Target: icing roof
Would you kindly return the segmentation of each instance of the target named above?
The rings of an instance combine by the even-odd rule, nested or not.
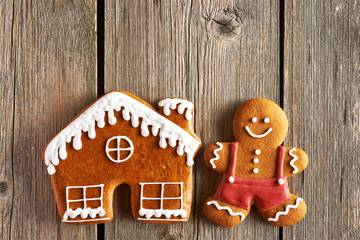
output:
[[[192,166],[194,163],[193,158],[200,145],[200,141],[196,139],[190,134],[174,123],[161,115],[156,111],[130,96],[124,93],[118,91],[114,91],[107,94],[97,100],[80,115],[76,118],[65,128],[52,139],[45,149],[44,157],[48,172],[51,175],[55,173],[55,168],[59,163],[59,157],[63,160],[67,158],[66,143],[72,142],[73,148],[77,150],[82,148],[81,138],[82,132],[87,132],[90,139],[96,138],[95,122],[99,128],[105,127],[105,115],[107,111],[109,124],[114,125],[117,120],[114,115],[114,111],[120,111],[123,107],[122,114],[123,119],[127,121],[131,120],[132,127],[141,127],[141,135],[145,137],[150,136],[148,126],[151,126],[151,132],[153,136],[160,136],[159,146],[165,149],[168,145],[173,147],[177,146],[177,155],[187,154],[186,166]],[[142,119],[141,126],[138,118]],[[165,140],[168,139],[169,145]]]

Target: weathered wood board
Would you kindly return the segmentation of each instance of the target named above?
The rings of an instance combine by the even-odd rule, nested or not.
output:
[[[0,221],[0,239],[7,239],[10,235],[11,215],[13,192],[12,158],[13,148],[13,125],[14,103],[14,70],[12,67],[12,33],[11,35],[13,16],[13,3],[9,1],[1,1],[0,4],[0,154],[0,212],[1,216]]]
[[[97,59],[96,16],[96,1],[0,1],[0,208],[1,214],[0,239],[251,239],[315,239],[319,237],[326,239],[359,239],[360,219],[360,162],[360,11],[360,5],[356,0],[342,1],[226,1],[222,0],[208,1],[155,1],[105,0],[105,20],[104,33],[104,59]],[[105,93],[115,89],[128,91],[154,105],[164,97],[182,97],[195,103],[195,131],[202,139],[204,147],[214,141],[233,141],[232,119],[237,107],[246,100],[255,97],[264,97],[283,105],[290,123],[290,130],[284,145],[302,148],[309,154],[310,164],[304,172],[289,180],[290,191],[304,198],[308,207],[308,213],[304,220],[292,227],[278,228],[267,225],[254,208],[243,224],[233,228],[221,228],[211,223],[203,216],[202,207],[207,197],[214,193],[222,176],[206,168],[201,150],[196,158],[193,209],[190,220],[186,224],[172,225],[153,225],[136,222],[132,215],[130,205],[130,189],[124,185],[118,188],[114,197],[114,220],[104,226],[104,235],[96,233],[99,226],[71,226],[62,223],[58,215],[49,177],[41,158],[44,145],[83,108],[97,97],[97,90],[104,87]],[[104,61],[104,82],[97,83],[97,61]],[[284,52],[284,61],[279,57]]]
[[[96,6],[95,1],[78,2],[66,1],[19,1],[1,1],[0,5],[1,17],[1,62],[0,66],[1,72],[1,156],[0,160],[1,172],[1,230],[1,239],[96,239],[96,226],[72,226],[61,223],[61,219],[58,215],[49,176],[42,160],[42,151],[46,143],[74,117],[85,105],[90,103],[96,96],[97,87],[96,64],[96,34],[95,30],[96,22]]]
[[[261,96],[280,103],[279,62],[279,43],[278,12],[279,6],[277,1],[264,2],[244,1],[120,1],[106,1],[105,12],[105,92],[116,89],[126,90],[155,105],[161,99],[167,97],[179,97],[189,99],[195,103],[195,131],[201,136],[204,146],[215,141],[233,141],[232,118],[238,105],[247,99]],[[115,217],[113,221],[105,225],[105,238],[119,239],[131,236],[135,239],[147,238],[198,239],[265,238],[278,238],[279,229],[271,227],[261,220],[259,215],[255,210],[242,225],[231,229],[222,228],[210,223],[202,214],[202,206],[207,197],[214,193],[220,181],[221,176],[207,168],[203,162],[202,150],[196,159],[195,180],[194,210],[190,221],[185,224],[164,226],[139,223],[132,219],[129,196],[129,188],[121,187],[115,195],[114,204]]]
[[[290,180],[290,189],[296,194],[305,198],[308,208],[308,213],[304,220],[295,226],[284,228],[283,239],[360,239],[360,216],[359,212],[360,202],[360,164],[359,160],[360,150],[360,19],[360,6],[358,1],[302,1],[286,1],[285,12],[284,107],[290,121],[290,133],[284,145],[296,146],[306,150],[309,155],[310,163],[302,176]]]

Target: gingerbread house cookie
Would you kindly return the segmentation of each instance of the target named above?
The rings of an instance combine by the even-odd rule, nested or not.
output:
[[[131,205],[134,218],[140,221],[150,223],[180,223],[188,220],[191,208],[193,179],[192,172],[193,160],[201,144],[199,137],[194,133],[192,125],[193,104],[183,99],[165,99],[159,102],[160,112],[144,101],[126,92],[114,91],[103,96],[91,104],[80,113],[60,132],[52,139],[44,149],[43,158],[51,178],[59,213],[63,222],[71,224],[95,224],[109,222],[113,217],[112,203],[114,190],[118,185],[125,183],[131,187]]]
[[[206,164],[213,170],[223,174],[223,178],[215,194],[206,200],[204,207],[204,213],[207,218],[219,226],[232,227],[244,221],[251,209],[252,204],[256,206],[264,220],[275,226],[288,226],[294,224],[303,219],[307,211],[304,199],[289,192],[287,178],[294,176],[304,170],[308,164],[307,154],[303,150],[293,147],[280,146],[284,140],[288,130],[288,121],[284,111],[275,103],[267,99],[257,98],[248,101],[239,107],[235,115],[233,123],[235,142],[218,142],[207,147],[204,154]]]

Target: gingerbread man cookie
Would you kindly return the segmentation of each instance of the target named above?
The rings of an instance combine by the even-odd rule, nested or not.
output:
[[[302,150],[297,148],[281,146],[288,131],[288,121],[284,112],[278,105],[269,100],[258,98],[246,102],[238,108],[233,121],[233,128],[236,141],[231,143],[227,142],[211,144],[206,149],[204,154],[206,164],[212,169],[223,174],[223,178],[217,190],[216,194],[207,199],[204,205],[204,215],[215,224],[226,227],[232,227],[242,222],[249,213],[252,205],[256,206],[264,220],[275,226],[288,226],[298,222],[306,215],[306,205],[303,199],[289,192],[287,178],[296,175],[305,169],[308,164],[307,154]]]
[[[191,209],[193,179],[192,172],[193,160],[201,145],[201,141],[194,132],[192,120],[193,112],[193,104],[183,99],[170,98],[159,101],[159,111],[142,100],[129,93],[121,91],[113,91],[101,97],[86,108],[49,142],[44,151],[43,158],[51,178],[59,213],[63,222],[70,224],[95,224],[109,222],[113,217],[112,201],[115,188],[121,184],[128,184],[131,189],[131,206],[133,214],[136,220],[148,223],[161,223],[165,224],[186,222],[189,217]]]

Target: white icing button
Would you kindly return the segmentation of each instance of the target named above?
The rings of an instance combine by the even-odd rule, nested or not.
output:
[[[234,182],[234,177],[230,176],[228,179],[229,182],[232,183]]]
[[[256,149],[255,152],[256,155],[258,155],[262,152],[258,149]]]
[[[254,168],[253,170],[253,174],[254,172],[255,174],[259,172],[260,171],[256,168]]]
[[[284,184],[284,180],[282,179],[278,179],[278,183],[279,185],[283,185]]]
[[[270,119],[269,118],[265,118],[264,121],[264,123],[269,123]]]
[[[259,159],[258,158],[254,158],[253,161],[253,163],[258,163],[259,161]]]
[[[255,117],[254,117],[250,120],[254,123],[258,122],[257,121],[257,118]]]

